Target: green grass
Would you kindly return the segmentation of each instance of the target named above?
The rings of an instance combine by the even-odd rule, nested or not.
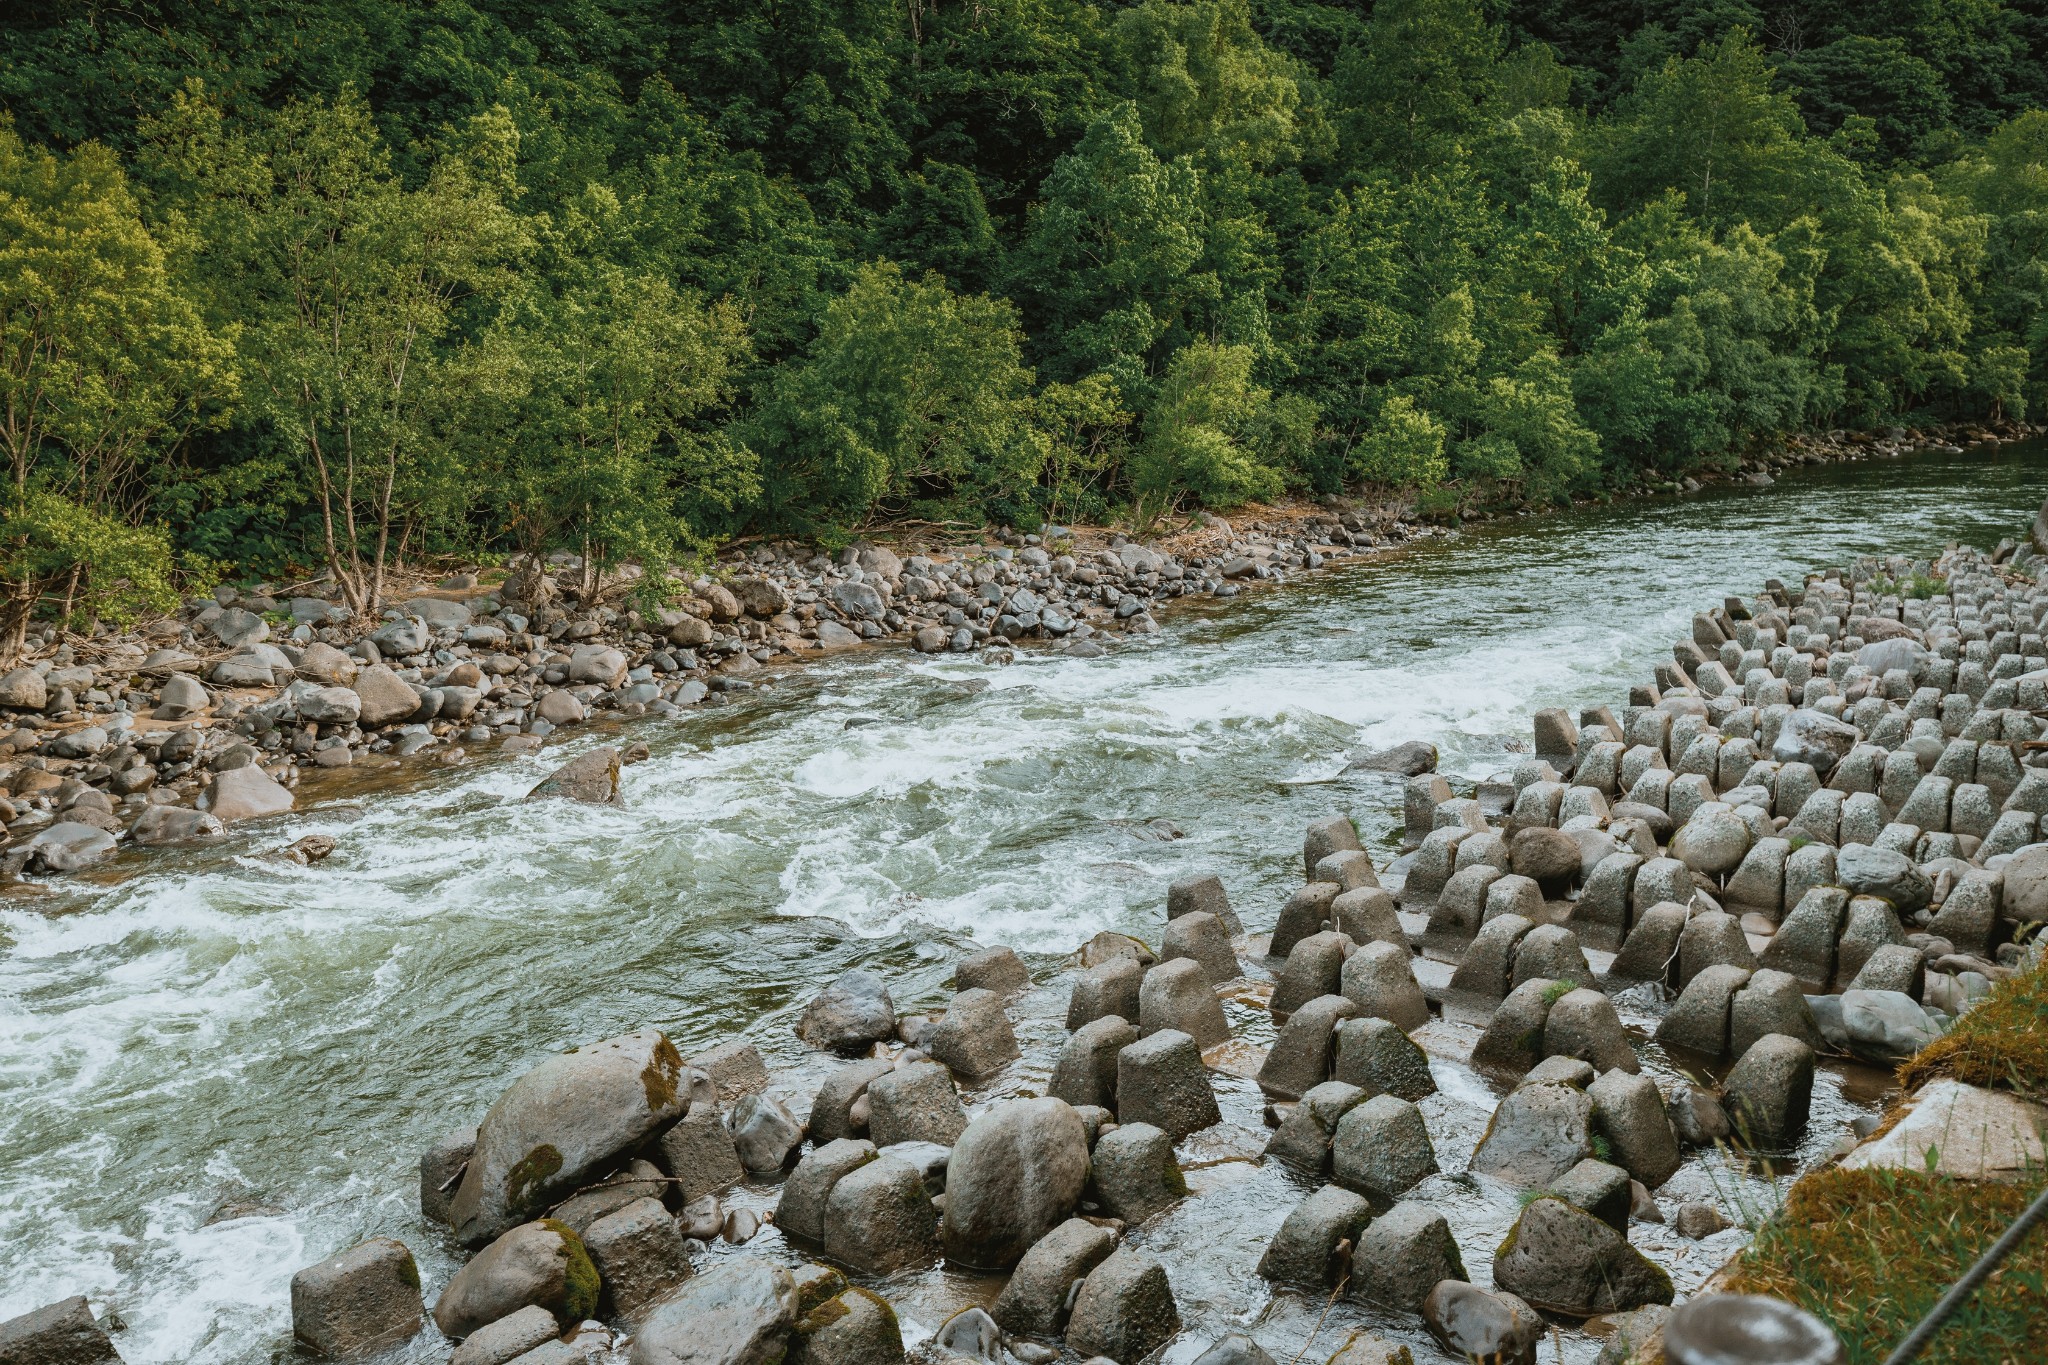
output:
[[[1943,1037],[1920,1051],[1899,1068],[1899,1082],[1909,1092],[1938,1077],[1949,1076],[1969,1084],[2010,1090],[2034,1100],[2048,1100],[2048,959],[1995,985],[1989,994],[1961,1016]]]
[[[1782,1212],[1760,1229],[1753,1244],[1739,1256],[1727,1287],[1730,1291],[1768,1294],[1798,1304],[1831,1323],[1847,1348],[1850,1365],[1879,1365],[1958,1277],[1999,1237],[2040,1189],[2040,1176],[2014,1186],[1963,1182],[1940,1176],[1898,1171],[1837,1169],[1810,1174],[1796,1183]],[[1927,1365],[2021,1365],[2048,1359],[2048,1234],[2037,1230],[1946,1324],[1920,1359]]]

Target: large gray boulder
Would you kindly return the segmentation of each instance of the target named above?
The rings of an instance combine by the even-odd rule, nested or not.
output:
[[[1509,1093],[1499,1103],[1471,1159],[1469,1169],[1523,1188],[1542,1189],[1592,1154],[1593,1100],[1574,1086],[1550,1083],[1524,1086]]]
[[[31,667],[23,666],[13,669],[0,678],[0,706],[17,710],[40,711],[48,704],[49,690],[42,676]]]
[[[1050,1337],[1065,1326],[1072,1287],[1112,1253],[1119,1238],[1108,1227],[1071,1217],[1034,1244],[1018,1264],[992,1309],[994,1320],[1009,1332]]]
[[[83,1296],[74,1296],[0,1322],[0,1361],[7,1365],[121,1365],[121,1358],[109,1337],[99,1325]]]
[[[1221,1120],[1220,1110],[1199,1050],[1191,1036],[1177,1030],[1164,1030],[1125,1047],[1118,1053],[1117,1112],[1121,1122],[1147,1122],[1169,1133],[1178,1141]]]
[[[1381,1207],[1389,1206],[1410,1188],[1439,1169],[1432,1144],[1420,1111],[1410,1102],[1383,1093],[1349,1109],[1338,1122],[1332,1145],[1332,1168],[1336,1182],[1363,1195]]]
[[[935,1249],[938,1217],[918,1168],[896,1156],[883,1155],[847,1173],[832,1186],[825,1212],[824,1243],[829,1257],[863,1275],[885,1275],[928,1258]]]
[[[1815,1052],[1805,1041],[1787,1035],[1768,1034],[1751,1044],[1729,1073],[1724,1084],[1723,1103],[1737,1136],[1748,1146],[1766,1150],[1787,1149],[1807,1121],[1815,1070]]]
[[[180,843],[213,840],[225,837],[226,831],[220,820],[210,813],[187,808],[163,805],[151,805],[144,808],[127,832],[130,840],[140,846],[153,847]]]
[[[1102,1208],[1132,1228],[1188,1195],[1187,1184],[1176,1157],[1172,1140],[1164,1131],[1145,1123],[1125,1123],[1100,1137],[1092,1152],[1093,1177]]]
[[[99,861],[115,851],[116,841],[113,835],[91,824],[78,820],[64,820],[48,826],[35,834],[22,846],[35,866],[54,872],[76,871]]]
[[[652,1305],[692,1276],[682,1232],[657,1195],[638,1198],[593,1222],[583,1236],[586,1249],[602,1281],[603,1301],[611,1316],[637,1322]]]
[[[363,726],[373,728],[394,724],[409,719],[420,707],[420,696],[394,671],[382,663],[360,670],[352,686],[359,700],[360,721]]]
[[[855,968],[842,974],[808,1003],[795,1029],[799,1038],[813,1047],[846,1053],[862,1050],[875,1042],[894,1038],[898,1021],[887,984],[877,973]]]
[[[1324,1185],[1301,1202],[1285,1218],[1261,1258],[1258,1274],[1277,1282],[1319,1289],[1333,1282],[1342,1269],[1336,1257],[1342,1243],[1355,1243],[1373,1217],[1371,1205],[1363,1196],[1334,1184]]]
[[[877,1294],[862,1287],[850,1286],[806,1312],[796,1325],[787,1365],[903,1365],[905,1357],[899,1321],[893,1308]]]
[[[528,799],[554,797],[594,804],[621,805],[619,785],[620,753],[616,748],[601,747],[579,755],[555,771],[529,791]]]
[[[224,824],[283,813],[292,809],[295,803],[293,793],[272,779],[258,766],[248,765],[216,773],[211,784],[200,796],[198,805]]]
[[[1436,1284],[1446,1279],[1463,1280],[1468,1276],[1446,1218],[1437,1210],[1415,1201],[1401,1201],[1375,1219],[1357,1238],[1352,1264],[1351,1297],[1405,1313],[1416,1313]]]
[[[1904,914],[1926,907],[1932,895],[1933,883],[1926,873],[1908,857],[1892,849],[1865,844],[1850,844],[1838,850],[1836,861],[1837,878],[1841,885],[1856,894],[1876,896],[1890,902],[1897,912]]]
[[[889,1074],[877,1078],[868,1085],[869,1137],[880,1147],[906,1142],[927,1142],[950,1147],[966,1129],[968,1120],[948,1069],[934,1062],[922,1061],[894,1068]]]
[[[1179,1317],[1164,1267],[1147,1253],[1123,1246],[1088,1274],[1076,1299],[1067,1333],[1067,1347],[1083,1357],[1103,1357],[1123,1365],[1135,1365],[1170,1340],[1179,1329]]]
[[[419,1329],[424,1314],[419,1272],[409,1249],[391,1238],[372,1239],[294,1274],[290,1287],[294,1338],[308,1350],[319,1356],[346,1358],[372,1354],[411,1338]]]
[[[1855,727],[1814,710],[1799,708],[1784,718],[1772,748],[1772,757],[1781,764],[1805,763],[1810,765],[1824,779],[1838,762],[1862,739]]]
[[[593,1315],[598,1309],[600,1279],[579,1237],[564,1225],[551,1220],[518,1225],[492,1242],[456,1272],[434,1305],[433,1317],[442,1334],[457,1341],[495,1321],[532,1305],[547,1309],[565,1328]]]
[[[1674,1291],[1668,1274],[1628,1243],[1625,1236],[1600,1218],[1561,1199],[1547,1196],[1533,1199],[1494,1255],[1494,1283],[1538,1308],[1578,1317],[1627,1311],[1646,1304],[1670,1304]]]
[[[733,1260],[694,1278],[652,1310],[633,1339],[628,1358],[630,1365],[778,1365],[787,1351],[798,1316],[799,1298],[796,1284],[788,1270],[757,1258]]]
[[[1042,1098],[1001,1102],[974,1119],[954,1145],[948,1171],[943,1233],[947,1258],[963,1267],[1003,1270],[1015,1264],[1036,1241],[1071,1216],[1086,1183],[1090,1166],[1086,1128],[1073,1107],[1057,1099]]]
[[[515,1082],[480,1122],[476,1150],[449,1210],[456,1238],[473,1246],[489,1241],[578,1186],[668,1122],[680,1117],[688,1100],[680,1085],[684,1062],[672,1043],[659,1030],[641,1030],[546,1060]]]

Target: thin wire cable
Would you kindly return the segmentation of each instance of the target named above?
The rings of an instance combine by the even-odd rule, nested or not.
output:
[[[2042,1191],[2000,1238],[1950,1289],[1885,1361],[1885,1365],[1904,1365],[1917,1357],[1944,1324],[2026,1237],[2035,1226],[2048,1219],[2048,1185]]]

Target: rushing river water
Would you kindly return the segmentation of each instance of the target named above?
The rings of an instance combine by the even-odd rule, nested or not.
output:
[[[969,942],[1013,944],[1049,979],[1060,957],[1104,926],[1156,939],[1167,880],[1216,870],[1250,926],[1262,930],[1299,876],[1302,825],[1336,808],[1352,813],[1384,859],[1399,838],[1399,784],[1342,771],[1346,750],[1423,737],[1441,746],[1445,771],[1470,778],[1503,770],[1535,707],[1623,700],[1703,605],[1866,552],[1937,550],[2020,532],[2048,490],[2048,451],[2016,446],[1996,456],[1925,457],[1804,472],[1767,489],[1737,488],[1524,521],[1169,617],[1161,637],[1090,661],[1024,653],[1010,666],[877,650],[794,674],[728,705],[634,727],[654,756],[627,771],[624,810],[516,800],[564,751],[450,771],[350,807],[317,808],[204,853],[143,857],[0,913],[0,1319],[81,1291],[127,1324],[118,1344],[134,1364],[267,1361],[289,1346],[288,1281],[294,1270],[369,1235],[399,1235],[419,1254],[431,1294],[455,1263],[415,1208],[415,1155],[443,1130],[474,1119],[520,1071],[569,1045],[655,1023],[688,1052],[743,1032],[777,1065],[810,1066],[789,1027],[809,994],[854,963],[885,971],[902,1009],[942,1003],[951,962]],[[1294,1197],[1227,1161],[1195,1179],[1229,1215],[1185,1230],[1218,1254],[1172,1270],[1190,1322],[1213,1329],[1261,1311],[1255,1253]],[[336,837],[334,856],[310,869],[256,856],[308,831]],[[1319,1302],[1268,1313],[1278,1355],[1293,1312],[1301,1340]],[[905,1289],[915,1310],[940,1282],[933,1271]],[[1471,1144],[1437,1134],[1454,1172]],[[1257,1102],[1240,1086],[1225,1108],[1249,1117]],[[1050,1017],[1019,1021],[1026,1039],[1059,1027]],[[1164,842],[1144,822],[1164,819],[1186,834]],[[1485,1094],[1447,1097],[1484,1119]],[[1697,1250],[1692,1283],[1719,1258]]]

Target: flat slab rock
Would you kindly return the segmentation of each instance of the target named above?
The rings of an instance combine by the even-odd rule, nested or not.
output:
[[[1849,1153],[1840,1164],[1851,1169],[1891,1168],[1927,1172],[1929,1149],[1935,1150],[1934,1172],[1956,1178],[2013,1182],[2048,1158],[2042,1135],[2048,1131],[2048,1108],[2010,1095],[1943,1078],[1924,1087],[1911,1099],[1909,1110],[1889,1131]]]

